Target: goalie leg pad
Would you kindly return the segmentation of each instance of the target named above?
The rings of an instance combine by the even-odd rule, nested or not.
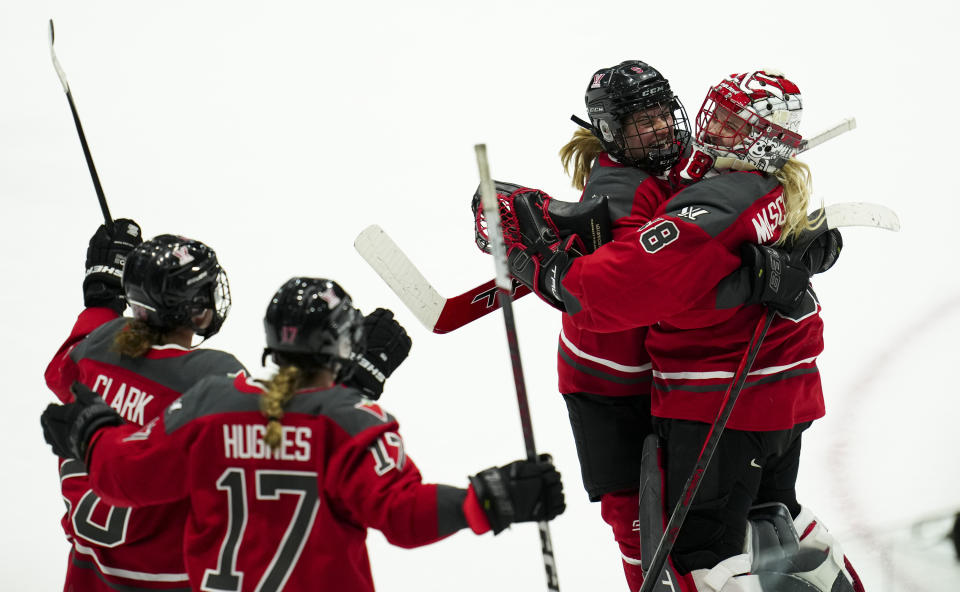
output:
[[[864,592],[863,584],[844,553],[839,543],[808,507],[801,507],[801,511],[794,520],[794,527],[799,536],[799,550],[800,562],[807,565],[799,565],[795,572],[800,577],[814,584],[822,589],[834,592]]]

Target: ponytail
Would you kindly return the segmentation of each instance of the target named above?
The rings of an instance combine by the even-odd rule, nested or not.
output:
[[[593,162],[604,149],[599,139],[589,130],[582,128],[577,128],[574,132],[571,140],[560,149],[559,154],[565,172],[572,177],[571,183],[574,188],[582,191],[590,174]],[[573,165],[571,173],[571,162]]]
[[[129,319],[125,327],[115,336],[111,350],[121,355],[133,358],[143,357],[153,346],[161,343],[162,335],[159,330],[150,326],[143,320]]]
[[[282,435],[281,420],[284,414],[284,409],[296,391],[305,380],[305,374],[298,366],[289,365],[281,367],[275,376],[266,382],[266,392],[261,400],[261,411],[268,420],[266,431],[262,440],[273,449],[277,449],[281,443]]]

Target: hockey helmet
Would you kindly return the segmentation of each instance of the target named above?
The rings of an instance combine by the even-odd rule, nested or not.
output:
[[[357,309],[353,307],[351,298],[340,285],[330,279],[296,277],[289,280],[276,292],[268,306],[264,319],[266,346],[263,356],[273,355],[275,361],[284,360],[308,361],[318,366],[327,367],[335,371],[348,359],[359,339],[362,316]]]
[[[652,174],[663,174],[679,160],[690,138],[690,125],[682,103],[673,93],[667,79],[656,69],[641,61],[630,60],[613,67],[601,69],[594,73],[586,90],[585,101],[592,132],[600,141],[608,154],[620,163],[640,168]]]
[[[220,266],[214,251],[204,243],[180,236],[164,234],[142,243],[127,255],[122,278],[125,295],[135,317],[162,331],[183,327],[192,328],[197,335],[206,338],[218,333],[232,305],[227,276]],[[209,308],[213,313],[211,322],[202,328],[195,325],[194,318],[203,314]]]
[[[764,172],[776,172],[797,152],[802,139],[798,132],[802,111],[802,98],[797,86],[778,72],[771,70],[759,70],[746,73],[729,75],[709,90],[696,119],[695,142],[697,147],[714,158],[714,168],[745,168],[740,162]]]

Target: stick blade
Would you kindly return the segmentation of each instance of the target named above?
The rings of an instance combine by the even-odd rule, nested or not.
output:
[[[899,232],[901,226],[899,218],[895,212],[891,209],[879,204],[866,202],[844,202],[827,206],[825,212],[829,229],[852,226],[875,227]]]
[[[429,283],[387,233],[377,224],[366,227],[355,239],[354,246],[356,250],[426,328],[433,332],[446,301]]]

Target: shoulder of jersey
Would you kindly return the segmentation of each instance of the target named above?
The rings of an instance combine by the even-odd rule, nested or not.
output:
[[[369,428],[379,426],[396,421],[394,417],[381,408],[379,404],[365,397],[357,390],[344,385],[337,385],[329,389],[299,394],[292,399],[287,411],[326,416],[351,435],[355,435]]]
[[[728,227],[759,200],[765,197],[779,185],[779,181],[774,177],[754,172],[732,172],[702,181],[685,188],[671,197],[663,207],[664,214],[700,226],[714,237]]]

